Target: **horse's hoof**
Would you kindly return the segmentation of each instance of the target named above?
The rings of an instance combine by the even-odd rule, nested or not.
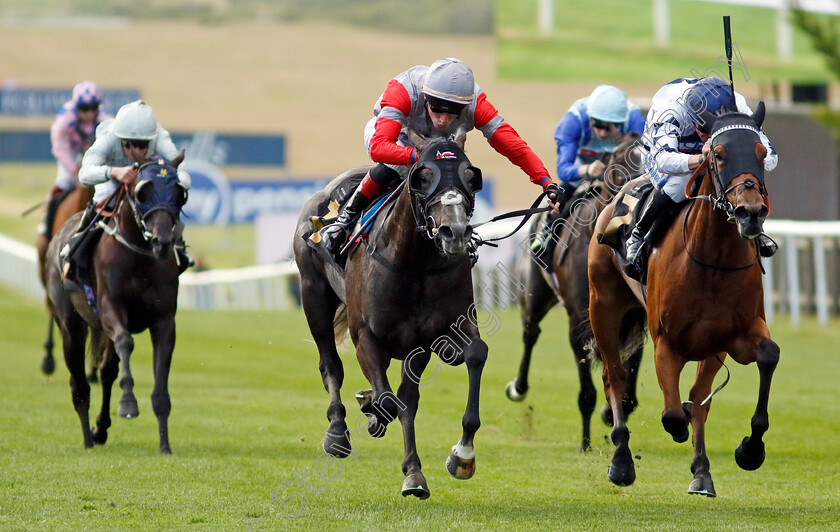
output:
[[[446,461],[446,469],[454,478],[464,480],[469,479],[475,474],[475,458],[462,458],[457,456],[453,447],[453,449]]]
[[[164,444],[160,444],[159,450],[160,454],[169,455],[173,454],[172,453],[171,448],[170,448],[168,443]]]
[[[427,486],[425,477],[420,473],[413,473],[415,474],[407,475],[403,483],[401,494],[405,497],[412,495],[422,500],[428,499],[430,495],[430,491]]]
[[[368,422],[367,428],[369,435],[375,438],[381,438],[385,436],[387,428],[387,424],[379,422],[377,416],[373,414],[367,414]]]
[[[611,463],[609,468],[608,475],[609,480],[614,484],[618,486],[629,486],[633,484],[636,478],[634,465],[632,461],[626,466],[622,466]]]
[[[514,402],[520,402],[524,400],[527,395],[527,391],[520,393],[516,390],[516,386],[515,381],[511,381],[506,385],[505,392],[508,399]]]
[[[139,416],[138,404],[137,404],[136,400],[123,401],[121,400],[119,404],[118,411],[118,416],[124,418],[128,419],[135,418]]]
[[[694,494],[703,495],[709,497],[716,497],[716,493],[714,488],[714,484],[710,475],[707,473],[695,477],[690,484],[688,491],[689,494]]]
[[[95,444],[102,445],[106,444],[107,438],[107,430],[101,430],[97,427],[92,427],[91,429],[92,439]]]
[[[43,359],[40,367],[43,374],[50,375],[54,373],[55,369],[55,362],[53,356],[48,356]]]
[[[326,453],[337,458],[344,458],[352,454],[352,446],[346,432],[338,434],[327,431],[325,437],[323,444],[323,448]]]
[[[675,442],[682,443],[688,440],[690,434],[689,433],[687,417],[669,413],[662,415],[662,424],[664,428],[672,437]]]
[[[763,463],[765,459],[765,454],[764,443],[759,440],[757,445],[751,445],[757,448],[751,452],[748,452],[746,448],[749,438],[750,437],[745,437],[736,449],[735,454],[735,459],[738,466],[745,470],[750,471],[758,469]]]
[[[609,426],[613,426],[613,414],[612,409],[609,404],[605,404],[601,410],[601,418],[605,425]]]

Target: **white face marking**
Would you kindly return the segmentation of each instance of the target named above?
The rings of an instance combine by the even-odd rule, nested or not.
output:
[[[445,206],[461,204],[463,200],[463,196],[459,193],[454,191],[447,191],[441,199],[441,204]]]

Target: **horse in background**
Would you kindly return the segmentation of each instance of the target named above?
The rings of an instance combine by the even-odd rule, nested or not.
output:
[[[506,385],[506,396],[513,402],[523,401],[529,389],[528,379],[532,353],[541,332],[539,324],[550,310],[560,301],[566,310],[569,321],[569,339],[575,359],[580,385],[578,404],[582,421],[581,451],[589,451],[591,418],[596,406],[597,394],[592,380],[589,343],[592,335],[589,323],[589,286],[587,270],[587,255],[597,216],[626,182],[643,173],[640,137],[634,132],[624,138],[609,158],[604,177],[585,181],[567,203],[565,217],[559,230],[554,233],[558,241],[551,258],[550,273],[545,269],[540,257],[527,247],[519,264],[518,274],[522,285],[526,287],[519,299],[524,348],[517,377]],[[643,349],[640,344],[626,362],[628,381],[627,391],[623,400],[625,413],[629,415],[637,406],[636,380]],[[601,409],[601,417],[607,425],[612,425],[612,412],[608,404]],[[628,319],[632,323],[644,322],[644,314],[637,312]],[[536,218],[532,223],[530,234],[536,234],[542,221]]]
[[[336,332],[345,333],[348,327],[360,366],[372,389],[357,394],[371,436],[383,437],[388,423],[399,417],[403,430],[404,450],[402,495],[426,499],[430,495],[416,448],[414,420],[418,408],[421,377],[433,350],[449,365],[466,364],[469,380],[467,407],[462,421],[463,435],[446,460],[447,471],[456,478],[469,479],[475,471],[474,435],[479,427],[479,391],[481,374],[487,355],[487,346],[479,337],[471,273],[471,217],[475,194],[481,187],[481,172],[471,165],[463,151],[466,132],[461,127],[452,139],[440,138],[428,140],[412,133],[409,137],[420,156],[391,202],[385,205],[366,235],[349,252],[342,272],[317,242],[317,226],[313,226],[313,217],[348,180],[363,175],[366,167],[342,174],[303,205],[293,247],[300,272],[303,309],[318,350],[323,383],[331,399],[326,413],[330,423],[322,446],[327,453],[343,459],[353,451],[345,418],[347,413],[339,395],[345,372],[336,349]],[[401,384],[395,396],[385,373],[392,359],[402,360]]]
[[[46,274],[49,303],[62,334],[64,358],[71,375],[70,382],[72,399],[81,423],[85,448],[105,443],[110,425],[110,390],[121,366],[122,372],[120,383],[123,393],[119,403],[118,416],[133,419],[139,414],[129,362],[134,346],[133,335],[148,329],[152,340],[155,381],[151,404],[158,421],[160,453],[171,454],[168,435],[168,417],[171,407],[168,389],[168,376],[175,343],[175,318],[180,272],[175,257],[175,228],[188,194],[177,178],[177,167],[183,159],[183,152],[171,162],[157,159],[140,166],[136,182],[119,188],[119,195],[106,201],[106,205],[115,204],[115,212],[103,229],[104,233],[93,251],[91,275],[93,297],[89,299],[83,292],[65,290],[60,274],[59,252],[73,234],[82,215],[75,214],[52,240],[47,251]],[[90,387],[84,375],[84,348],[89,329],[93,346],[102,348],[104,355],[100,371],[102,383],[102,407],[93,429],[89,426]]]
[[[604,387],[614,418],[611,438],[616,447],[607,475],[614,484],[624,486],[634,483],[635,473],[622,401],[627,385],[627,374],[621,358],[621,324],[627,313],[646,307],[658,380],[664,399],[662,425],[677,443],[687,441],[691,424],[694,448],[689,493],[716,496],[705,445],[705,424],[711,404],[713,381],[727,354],[741,364],[757,363],[759,375],[758,402],[751,421],[751,434],[735,449],[735,461],[742,469],[753,470],[761,466],[765,457],[763,437],[769,426],[767,407],[772,376],[779,360],[780,348],[772,341],[765,321],[761,266],[756,238],[760,235],[770,206],[764,181],[765,148],[758,137],[765,107],[761,102],[753,115],[726,113],[717,118],[711,128],[712,155],[694,174],[691,181],[700,180],[698,194],[691,196],[692,181],[685,192],[690,198],[650,255],[645,287],[623,274],[611,249],[593,237],[589,250],[590,308],[592,330],[604,364]],[[698,361],[695,382],[689,392],[689,401],[681,402],[678,379],[688,361]],[[595,233],[604,233],[622,194],[599,215]]]
[[[38,259],[39,278],[46,292],[47,285],[46,264],[46,253],[50,242],[64,224],[75,214],[84,210],[86,206],[93,198],[94,188],[79,184],[72,190],[66,193],[61,199],[53,217],[44,221],[49,226],[36,238],[36,248]],[[48,313],[48,320],[47,335],[43,344],[45,353],[40,365],[42,372],[47,375],[51,375],[55,369],[55,363],[53,353],[54,341],[53,336],[55,320],[49,305],[48,296],[45,296],[45,302]],[[91,368],[87,377],[89,382],[96,382],[98,378],[97,371],[102,359],[102,353],[91,346]]]

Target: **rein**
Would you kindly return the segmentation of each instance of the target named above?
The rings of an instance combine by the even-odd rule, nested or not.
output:
[[[532,204],[530,208],[511,211],[498,215],[489,220],[472,225],[474,229],[486,224],[514,217],[522,216],[523,218],[514,230],[504,236],[487,239],[483,239],[473,232],[473,238],[476,246],[487,245],[494,247],[499,247],[494,243],[512,236],[521,229],[534,214],[550,211],[552,207],[537,207],[543,198],[547,196],[547,192],[542,192]]]

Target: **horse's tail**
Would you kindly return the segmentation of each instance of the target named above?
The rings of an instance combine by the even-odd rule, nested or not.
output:
[[[348,321],[346,305],[342,303],[340,303],[336,310],[333,322],[334,330],[335,342],[337,346],[341,345],[347,339],[349,322]]]
[[[645,309],[640,306],[627,312],[622,319],[620,334],[620,356],[623,363],[644,346],[647,338],[647,317]],[[590,339],[586,344],[590,360],[601,362],[600,351],[596,343],[587,312],[586,318],[578,326],[574,333],[584,335]]]
[[[107,335],[102,331],[97,332],[92,332],[90,342],[88,342],[88,353],[91,363],[97,368],[101,367],[107,340]]]

